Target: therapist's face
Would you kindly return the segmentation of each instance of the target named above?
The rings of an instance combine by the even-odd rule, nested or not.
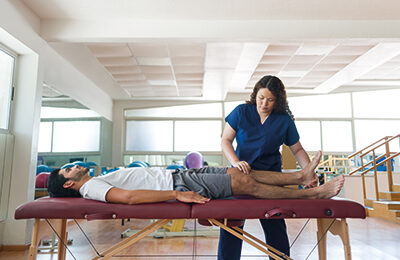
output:
[[[257,93],[256,100],[257,110],[259,114],[264,114],[268,115],[272,112],[275,105],[276,98],[275,97],[267,88],[260,88]]]

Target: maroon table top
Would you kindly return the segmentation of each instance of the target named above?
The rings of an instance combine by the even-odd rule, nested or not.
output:
[[[353,201],[342,199],[305,200],[301,199],[289,200],[268,200],[248,198],[213,200],[205,204],[193,204],[183,203],[176,201],[131,205],[107,203],[79,198],[49,198],[48,197],[38,199],[34,201],[25,203],[18,207],[15,212],[15,219],[43,218],[54,219],[109,219],[113,218],[122,219],[128,218],[151,219],[163,219],[214,218],[219,219],[223,218],[240,219],[279,218],[365,218],[365,208],[360,204]]]

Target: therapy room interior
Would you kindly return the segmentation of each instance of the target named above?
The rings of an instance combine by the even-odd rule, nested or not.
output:
[[[393,0],[298,0],[201,1],[189,0],[0,0],[0,260],[11,259],[231,259],[224,256],[222,233],[243,242],[240,259],[400,259],[400,72],[400,2]],[[157,200],[156,191],[151,191],[150,203],[128,204],[97,201],[85,198],[51,197],[48,190],[50,173],[59,168],[70,171],[79,169],[95,179],[120,174],[124,169],[151,174],[156,171],[169,176],[172,197]],[[276,198],[257,198],[249,195],[214,199],[202,204],[182,201],[176,176],[204,167],[237,168],[240,180],[259,181],[254,173],[246,174],[247,169],[289,172],[275,176],[298,176],[306,173],[312,159],[317,162],[309,172],[316,175],[311,186],[296,180],[283,187],[267,187]],[[265,242],[263,220],[286,224],[288,252],[281,252],[280,242],[271,237],[272,246]],[[292,198],[289,194],[323,194],[343,180],[335,197]],[[237,192],[232,174],[228,187]],[[207,183],[215,188],[218,183]]]

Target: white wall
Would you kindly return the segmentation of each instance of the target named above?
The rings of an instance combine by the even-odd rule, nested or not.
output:
[[[354,200],[364,205],[363,193],[362,188],[362,177],[358,175],[348,176],[345,175],[345,182],[344,187],[340,195],[342,197]],[[375,200],[376,196],[375,193],[375,189],[374,178],[371,174],[365,177],[366,185],[366,194],[367,199]],[[378,188],[380,192],[388,191],[388,179],[386,173],[378,173]],[[393,183],[400,185],[400,172],[394,172],[393,175]]]
[[[40,118],[41,95],[42,89],[40,67],[39,59],[37,54],[33,53],[27,55],[19,56],[18,69],[16,80],[15,100],[13,106],[11,126],[10,130],[12,131],[15,137],[14,152],[12,168],[8,214],[3,233],[3,245],[12,245],[29,244],[30,241],[31,221],[17,221],[13,218],[15,210],[20,204],[34,199],[38,137]]]
[[[34,196],[34,184],[36,172],[37,150],[39,128],[42,87],[44,82],[54,87],[61,92],[69,96],[108,119],[112,120],[112,102],[111,98],[65,60],[55,51],[39,36],[40,20],[19,1],[9,0],[0,0],[0,42],[19,55],[16,74],[15,97],[13,101],[10,130],[15,136],[15,141],[10,189],[8,212],[8,217],[6,221],[0,224],[0,245],[21,245],[30,243],[31,229],[31,221],[17,221],[13,218],[16,207],[25,202],[33,200]]]

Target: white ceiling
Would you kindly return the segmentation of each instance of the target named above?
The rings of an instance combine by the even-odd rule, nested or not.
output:
[[[289,95],[315,94],[356,90],[391,88],[400,88],[400,0],[340,0],[332,1],[310,0],[219,0],[196,1],[192,0],[84,0],[23,0],[24,4],[41,18],[40,34],[56,50],[115,100],[147,99],[223,100],[231,93],[249,93],[254,84],[264,75],[271,74],[280,77],[286,86]]]

